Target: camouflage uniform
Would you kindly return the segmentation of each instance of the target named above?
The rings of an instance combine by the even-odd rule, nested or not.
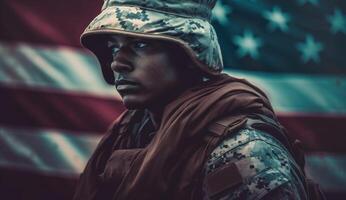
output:
[[[254,200],[257,199],[307,199],[303,184],[300,179],[302,175],[299,168],[285,147],[277,140],[273,136],[261,131],[253,129],[243,129],[235,133],[233,133],[220,144],[212,153],[208,159],[205,168],[207,174],[213,173],[224,166],[230,163],[235,163],[243,168],[239,168],[242,175],[245,179],[244,183],[235,187],[229,189],[216,197],[211,199],[229,200],[238,199]],[[255,171],[254,173],[250,171]]]
[[[206,196],[211,199],[227,200],[240,199],[248,200],[269,199],[307,199],[307,195],[301,180],[303,175],[296,163],[287,150],[278,140],[269,134],[262,131],[250,128],[244,128],[234,133],[230,133],[228,137],[223,140],[211,153],[205,165],[205,175],[214,173],[231,163],[236,163],[244,180],[242,184],[229,188],[222,192],[211,196],[206,189]],[[142,148],[146,146],[154,136],[154,127],[147,113],[134,127],[132,134],[136,138],[133,147],[138,148]]]

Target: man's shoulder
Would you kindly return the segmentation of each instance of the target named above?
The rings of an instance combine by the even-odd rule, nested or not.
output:
[[[299,176],[302,176],[293,158],[284,146],[278,140],[268,133],[254,129],[245,128],[237,131],[224,138],[212,152],[209,157],[205,166],[206,176],[205,182],[206,182],[207,191],[215,196],[230,197],[226,199],[260,199],[270,193],[276,193],[277,197],[281,195],[289,195],[286,197],[293,197],[297,195],[304,197],[305,193],[301,182]],[[215,187],[215,182],[217,182],[222,179],[222,189]],[[228,178],[230,173],[237,174],[237,178]],[[279,189],[288,194],[282,194]]]
[[[289,156],[289,154],[284,146],[275,138],[271,135],[265,132],[261,131],[255,129],[243,128],[231,134],[222,140],[217,147],[213,150],[208,159],[207,166],[207,172],[211,171],[221,165],[232,161],[236,162],[250,157],[254,158],[258,158],[258,161],[266,162],[262,164],[270,164],[271,160],[263,160],[262,157],[268,155],[268,151],[279,151],[279,153]]]

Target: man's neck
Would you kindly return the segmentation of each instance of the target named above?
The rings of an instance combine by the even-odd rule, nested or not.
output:
[[[162,111],[156,110],[154,110],[150,109],[152,110],[147,109],[147,113],[148,112],[150,117],[155,129],[157,130],[159,128],[162,116]]]
[[[151,106],[146,109],[152,121],[155,128],[156,129],[158,129],[160,125],[163,112],[165,107],[181,95],[189,89],[192,88],[197,85],[202,83],[203,82],[202,79],[196,79],[196,80],[186,85],[184,88],[178,89],[173,93],[172,91],[171,93],[172,97],[167,101],[157,100],[156,104],[153,106]]]

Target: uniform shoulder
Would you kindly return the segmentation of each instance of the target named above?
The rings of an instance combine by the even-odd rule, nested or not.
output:
[[[216,199],[222,198],[231,199],[264,199],[268,196],[275,197],[282,199],[306,199],[306,194],[301,179],[303,175],[292,157],[285,147],[275,138],[268,133],[254,129],[244,128],[228,135],[212,152],[209,157],[205,166],[206,177],[205,180],[205,186],[208,193]],[[236,183],[234,178],[227,180],[227,174],[230,168],[238,173],[241,180]],[[222,183],[222,189],[218,190],[214,185],[218,173]],[[209,181],[211,176],[214,181]],[[214,191],[210,191],[211,187]]]

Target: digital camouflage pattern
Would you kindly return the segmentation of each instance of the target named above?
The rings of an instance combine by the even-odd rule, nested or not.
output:
[[[84,46],[94,52],[100,61],[101,65],[107,65],[107,62],[102,61],[103,56],[99,54],[106,52],[104,51],[96,51],[95,45],[100,45],[100,42],[93,42],[93,40],[97,40],[101,34],[123,34],[132,36],[172,41],[178,44],[185,49],[197,66],[205,72],[212,75],[219,74],[223,68],[223,64],[221,52],[216,33],[213,27],[209,22],[211,17],[197,14],[208,7],[210,12],[215,0],[211,1],[188,1],[184,3],[180,1],[166,1],[150,0],[140,6],[130,4],[137,1],[114,0],[105,2],[103,10],[89,25],[81,36],[81,41]],[[183,10],[187,10],[200,7],[192,12],[188,15],[183,16],[179,14],[160,10],[166,6],[171,6],[173,12],[174,8],[180,8]],[[146,5],[164,5],[154,10],[152,7],[147,8],[141,7]],[[108,83],[113,83],[112,77],[105,77]],[[104,70],[107,66],[102,66]],[[197,2],[205,2],[200,4]]]
[[[163,12],[174,13],[175,15],[179,15],[189,17],[203,18],[209,21],[211,20],[211,9],[215,6],[216,0],[186,0],[182,1],[174,0],[105,0],[102,9],[103,10],[108,7],[113,6],[120,5],[129,5],[146,8],[148,9],[155,10]]]
[[[305,192],[304,187],[300,178],[304,176],[294,160],[283,145],[276,139],[272,136],[259,130],[251,129],[243,129],[238,132],[233,134],[228,138],[224,139],[220,145],[213,151],[207,161],[205,169],[207,174],[217,171],[222,167],[230,163],[235,163],[244,181],[244,183],[228,190],[216,198],[226,200],[244,199],[248,200],[263,199],[307,199],[307,195]]]

